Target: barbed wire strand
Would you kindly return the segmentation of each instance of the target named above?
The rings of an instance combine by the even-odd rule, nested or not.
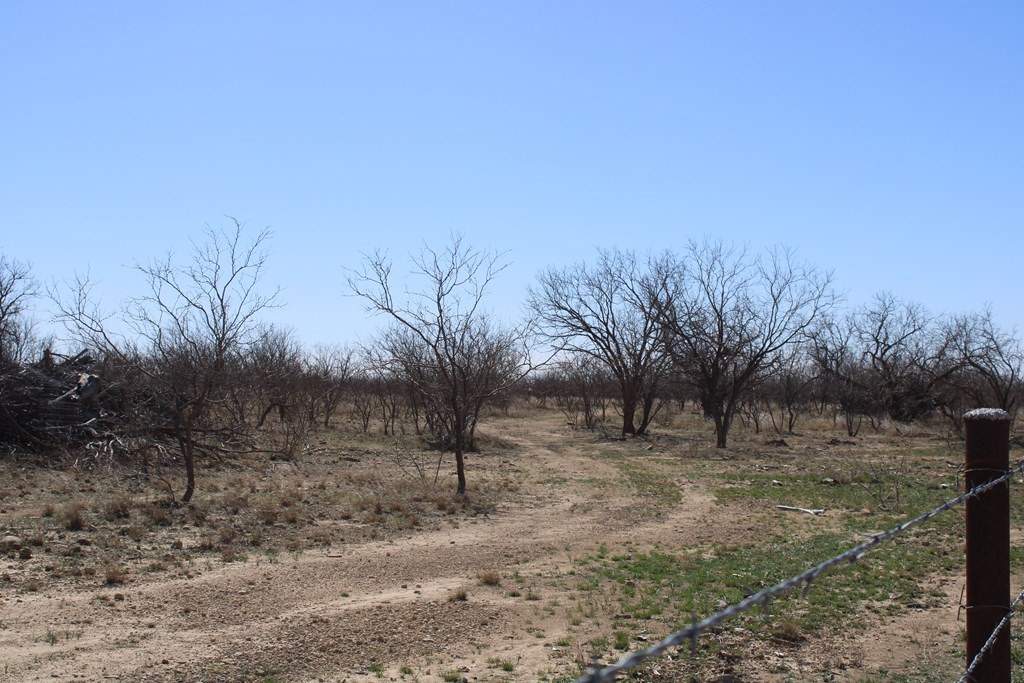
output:
[[[966,683],[969,681],[974,681],[973,674],[976,668],[995,644],[1001,631],[1007,626],[1012,618],[1018,606],[1024,599],[1024,591],[1023,589],[1009,607],[1007,613],[999,623],[997,624],[989,638],[975,656],[966,671],[957,683]]]
[[[712,615],[683,630],[673,633],[651,647],[633,653],[608,666],[593,665],[588,673],[577,679],[574,683],[603,683],[612,679],[618,674],[636,667],[648,659],[661,656],[670,649],[689,641],[693,643],[705,632],[741,614],[768,603],[777,596],[803,585],[809,589],[814,580],[827,570],[845,563],[853,564],[860,560],[868,551],[885,542],[928,520],[1000,485],[1009,483],[1013,476],[1024,473],[1024,462],[1019,462],[999,478],[978,486],[917,517],[879,534],[864,542],[799,574],[784,580]]]

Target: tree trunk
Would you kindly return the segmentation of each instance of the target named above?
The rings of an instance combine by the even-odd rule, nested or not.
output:
[[[191,413],[186,413],[179,436],[179,445],[181,449],[185,463],[187,480],[186,489],[182,497],[182,503],[188,503],[193,495],[195,486],[194,451],[192,436],[192,430]]]
[[[457,477],[458,481],[457,490],[457,495],[464,495],[466,491],[466,483],[464,457],[464,435],[461,429],[457,427],[455,437],[455,455],[457,471]]]
[[[634,419],[638,401],[636,393],[630,390],[624,390],[622,398],[622,403],[623,423],[622,432],[623,436],[636,434],[636,429]]]
[[[732,417],[731,411],[727,408],[723,410],[716,408],[713,415],[715,424],[716,440],[716,448],[727,448],[727,436],[731,425]]]

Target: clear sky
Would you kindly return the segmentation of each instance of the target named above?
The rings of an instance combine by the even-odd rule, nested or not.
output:
[[[402,270],[407,253],[425,242],[441,246],[454,230],[479,247],[506,250],[512,264],[497,283],[490,305],[500,316],[518,316],[525,288],[543,267],[593,259],[596,247],[659,251],[707,236],[761,247],[782,242],[834,276],[852,306],[885,289],[939,313],[975,310],[990,302],[999,322],[1024,332],[1020,266],[1024,257],[1024,4],[1017,2],[760,1],[756,2],[341,2],[37,2],[0,0],[0,251],[30,264],[42,282],[90,269],[108,306],[140,290],[141,280],[128,266],[173,251],[184,255],[204,224],[223,225],[226,214],[274,231],[267,285],[280,284],[286,306],[270,316],[309,343],[366,340],[381,320],[367,320],[359,301],[346,296],[343,267],[359,265],[359,253],[386,248]]]

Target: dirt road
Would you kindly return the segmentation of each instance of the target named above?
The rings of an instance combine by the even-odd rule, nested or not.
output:
[[[690,538],[708,527],[703,517],[712,507],[710,497],[693,489],[670,515],[643,520],[632,497],[623,489],[591,486],[588,482],[616,479],[614,467],[585,456],[568,444],[562,428],[526,432],[515,428],[501,437],[516,444],[511,456],[527,475],[523,495],[486,516],[384,542],[334,547],[324,553],[307,553],[221,565],[196,577],[74,592],[24,594],[3,599],[0,659],[4,680],[339,680],[413,673],[423,680],[461,669],[467,679],[533,680],[571,659],[549,644],[560,637],[558,619],[535,615],[546,583],[539,580],[526,597],[510,587],[511,576],[550,577],[569,572],[572,559],[593,551],[597,545],[639,536],[667,541]],[[479,577],[490,572],[501,576],[502,585],[484,586]],[[513,662],[512,672],[495,666],[494,661]]]
[[[485,515],[447,518],[430,528],[407,531],[383,540],[336,543],[322,550],[249,555],[244,563],[208,560],[187,576],[137,571],[126,584],[106,585],[97,580],[27,592],[0,590],[0,681],[423,681],[503,681],[572,680],[588,657],[587,644],[593,637],[610,635],[600,616],[580,623],[570,617],[576,561],[599,552],[599,548],[685,548],[739,542],[770,533],[780,516],[775,511],[750,518],[742,510],[717,503],[704,482],[681,478],[669,480],[680,492],[671,506],[656,506],[623,481],[622,461],[600,456],[609,451],[662,449],[639,441],[616,442],[569,431],[555,416],[544,420],[499,420],[487,427],[491,436],[510,447],[471,458],[469,477],[483,476],[498,463],[518,472],[518,489]],[[918,662],[956,641],[959,583],[936,576],[933,587],[946,595],[946,607],[875,619],[870,629],[840,631],[840,637],[809,639],[781,649],[742,641],[743,657],[728,664],[740,681],[820,680],[823,670],[834,680],[861,680],[865,671],[913,671]],[[827,518],[799,519],[798,523],[830,524]],[[731,636],[727,630],[718,636],[726,644]]]

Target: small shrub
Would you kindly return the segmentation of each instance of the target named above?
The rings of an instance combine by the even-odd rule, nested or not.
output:
[[[232,526],[228,524],[224,524],[218,531],[218,537],[221,544],[227,545],[233,542],[238,537],[238,531]]]
[[[127,570],[121,568],[115,565],[107,565],[104,571],[104,577],[106,585],[116,585],[124,583],[127,579],[128,574]]]
[[[268,526],[274,524],[277,520],[278,513],[276,508],[271,505],[262,505],[257,511],[257,518],[264,524]]]
[[[302,501],[304,496],[301,490],[297,486],[293,486],[279,495],[279,503],[281,507],[290,507]]]
[[[129,498],[123,495],[118,495],[104,502],[103,507],[103,517],[109,521],[115,521],[119,519],[126,519],[130,517],[132,503]]]
[[[145,507],[144,512],[149,519],[151,523],[160,526],[167,526],[171,524],[172,518],[169,509],[161,505],[155,504],[151,504]]]
[[[208,514],[206,508],[199,504],[195,503],[190,503],[188,511],[188,516],[194,525],[202,525],[207,520]]]
[[[448,602],[464,602],[468,600],[468,591],[464,588],[460,588],[449,595]]]
[[[802,642],[806,640],[806,636],[798,622],[790,618],[782,618],[772,630],[770,635],[773,639],[784,643],[795,644]]]
[[[62,515],[65,529],[72,531],[79,531],[83,529],[85,525],[84,508],[81,504],[77,503],[71,503],[65,506],[62,511]]]
[[[501,586],[501,577],[499,573],[495,571],[487,571],[478,575],[478,579],[481,585],[493,587]]]

